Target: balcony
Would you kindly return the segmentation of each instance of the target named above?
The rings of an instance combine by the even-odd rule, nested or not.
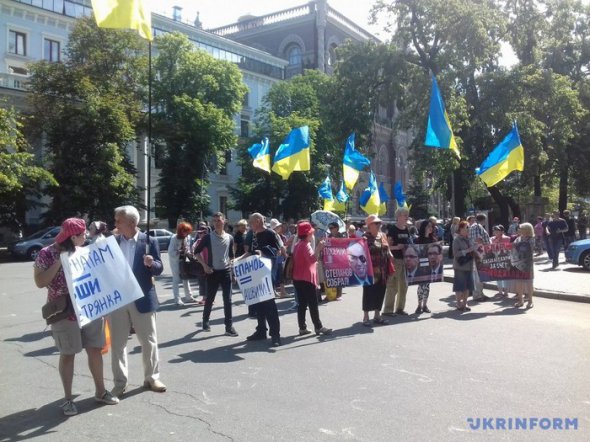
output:
[[[19,75],[4,73],[0,73],[0,88],[4,88],[9,89],[21,91],[26,92],[26,84],[28,80],[26,77]]]

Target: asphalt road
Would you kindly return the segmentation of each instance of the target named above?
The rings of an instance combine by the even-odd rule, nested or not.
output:
[[[57,368],[58,356],[39,312],[46,293],[34,287],[30,262],[0,264],[0,395],[0,440],[19,440],[42,436],[43,440],[160,440],[241,441],[540,440],[590,440],[589,332],[590,304],[537,298],[532,310],[514,309],[509,302],[476,304],[468,314],[453,312],[450,283],[432,285],[430,307],[434,314],[393,318],[389,325],[373,328],[361,326],[361,289],[345,289],[343,301],[333,302],[319,308],[324,325],[336,329],[330,337],[297,336],[296,314],[286,310],[292,301],[278,300],[284,346],[272,350],[267,342],[246,343],[245,337],[254,330],[255,321],[249,320],[239,294],[234,294],[234,316],[239,338],[224,337],[222,301],[218,296],[212,317],[210,334],[199,331],[202,307],[175,308],[171,303],[170,278],[165,274],[158,282],[160,298],[163,304],[158,319],[162,379],[169,388],[163,395],[142,390],[141,359],[136,338],[129,340],[131,392],[117,406],[97,406],[92,398],[94,390],[84,354],[77,356],[74,384],[80,415],[65,419],[59,408],[63,394]],[[577,418],[578,430],[471,430],[468,418],[522,418]],[[416,306],[416,288],[409,288],[407,311],[412,313]],[[105,357],[106,384],[111,387],[110,354]]]

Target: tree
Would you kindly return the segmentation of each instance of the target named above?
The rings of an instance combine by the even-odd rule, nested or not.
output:
[[[136,127],[142,117],[141,108],[147,70],[146,43],[133,32],[97,28],[92,17],[77,21],[70,35],[66,50],[66,61],[62,63],[37,62],[31,66],[30,97],[34,109],[33,126],[45,134],[48,166],[60,186],[49,186],[45,191],[51,198],[49,211],[45,215],[46,220],[56,223],[69,216],[85,213],[92,219],[111,219],[113,208],[125,203],[138,204],[134,170],[126,154],[126,148],[136,140]]]
[[[263,104],[256,116],[255,122],[254,135],[246,144],[250,145],[265,136],[269,138],[272,157],[276,148],[281,144],[291,129],[307,125],[310,130],[310,152],[311,170],[307,172],[294,172],[286,182],[280,176],[274,173],[268,175],[252,166],[252,160],[247,152],[246,145],[240,150],[240,162],[242,166],[242,173],[237,187],[231,191],[236,207],[247,213],[257,211],[271,216],[299,219],[307,216],[321,206],[317,192],[318,184],[325,179],[330,164],[337,164],[336,155],[336,148],[320,116],[323,111],[325,93],[331,80],[328,76],[317,71],[307,70],[304,74],[274,85],[264,99]]]
[[[31,152],[31,147],[22,133],[22,119],[13,108],[0,107],[0,224],[15,227],[23,223],[26,209],[35,205],[35,201],[31,200],[30,196],[38,196],[42,185],[58,185],[50,172],[46,170],[37,163],[34,156]]]
[[[225,153],[236,145],[234,115],[240,110],[243,97],[247,91],[238,68],[233,63],[217,60],[203,51],[196,49],[183,34],[173,33],[157,38],[158,55],[154,63],[155,76],[154,89],[154,101],[156,105],[153,115],[154,136],[164,148],[163,163],[160,181],[160,191],[157,196],[159,207],[172,226],[180,216],[191,216],[208,207],[208,198],[203,198],[203,189],[208,185],[208,175],[211,169],[207,164],[221,166],[225,160]]]

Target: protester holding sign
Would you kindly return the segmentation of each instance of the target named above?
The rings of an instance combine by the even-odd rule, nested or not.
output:
[[[72,390],[75,355],[85,348],[91,373],[95,384],[95,401],[111,405],[120,402],[104,387],[103,364],[101,350],[104,345],[104,322],[102,318],[96,320],[81,329],[78,324],[73,309],[68,317],[51,324],[52,333],[60,355],[59,370],[65,397],[65,402],[61,405],[64,415],[69,416],[77,414],[77,408],[73,400]],[[34,264],[34,277],[37,287],[48,289],[47,302],[56,301],[61,297],[66,297],[68,305],[72,304],[60,258],[61,252],[74,252],[75,248],[83,245],[85,241],[86,226],[84,220],[76,218],[68,218],[62,224],[61,229],[53,244],[41,250]]]
[[[310,223],[305,221],[299,223],[297,227],[297,232],[299,240],[294,249],[293,258],[293,283],[297,291],[299,300],[298,313],[299,335],[306,335],[312,332],[307,329],[305,318],[308,305],[316,335],[323,335],[331,333],[333,331],[323,326],[319,316],[318,303],[316,291],[318,285],[317,264],[319,256],[324,247],[324,241],[322,240],[316,245],[315,252],[313,251],[310,243],[315,230]]]
[[[458,226],[457,235],[453,243],[453,263],[454,275],[453,290],[456,295],[456,309],[460,311],[468,311],[472,310],[467,305],[467,299],[469,292],[474,290],[473,267],[473,255],[477,247],[471,241],[469,235],[469,225],[467,221],[461,221]]]
[[[272,231],[264,227],[264,216],[259,213],[254,213],[250,216],[249,221],[253,234],[251,248],[240,258],[244,258],[255,253],[267,258],[272,259],[278,254],[282,244],[280,244],[277,235]],[[280,323],[275,298],[255,304],[255,310],[258,321],[255,333],[247,337],[247,341],[264,340],[267,338],[266,333],[267,329],[266,325],[267,321],[269,332],[273,346],[281,346],[280,333]]]
[[[415,312],[418,315],[423,312],[427,313],[431,313],[427,306],[430,289],[430,282],[423,282],[418,285],[417,291],[418,301],[418,306]],[[418,239],[417,237],[416,244],[430,244],[436,241],[434,234],[433,226],[431,220],[425,220],[420,223]],[[427,266],[429,278],[430,276],[430,270],[431,266]],[[434,274],[438,274],[436,269]],[[442,254],[440,256],[442,259]]]
[[[115,209],[114,214],[116,227],[119,233],[116,239],[143,293],[143,297],[113,312],[110,319],[112,350],[112,365],[114,384],[113,395],[119,397],[126,392],[128,385],[128,375],[127,346],[129,330],[133,326],[142,349],[144,376],[144,387],[156,392],[166,392],[166,386],[160,381],[158,345],[156,322],[156,314],[159,304],[153,280],[153,276],[161,275],[163,267],[157,242],[151,239],[137,228],[140,218],[139,213],[134,206],[123,206]]]
[[[386,324],[387,320],[383,319],[380,313],[384,301],[386,286],[388,278],[392,272],[392,258],[389,248],[388,240],[385,234],[380,231],[382,221],[375,215],[371,215],[366,218],[367,231],[363,236],[366,240],[368,245],[373,271],[373,284],[363,286],[363,291],[362,306],[364,315],[363,318],[363,325],[368,326],[372,326],[369,317],[369,312],[374,310],[373,324],[378,325]]]
[[[534,236],[534,227],[529,223],[522,223],[518,230],[518,236],[513,243],[511,255],[511,265],[521,271],[529,274],[531,278],[525,279],[516,279],[508,282],[510,292],[516,293],[517,297],[515,307],[523,307],[523,297],[527,298],[527,308],[533,308],[533,291],[534,293],[533,280],[534,268],[533,261],[533,253],[535,241]]]

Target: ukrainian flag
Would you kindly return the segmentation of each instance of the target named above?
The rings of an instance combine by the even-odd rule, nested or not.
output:
[[[445,149],[449,149],[455,152],[460,159],[460,155],[459,150],[454,137],[451,126],[440,91],[434,76],[432,76],[432,82],[430,106],[426,135],[424,144],[426,146]]]
[[[381,201],[380,203],[380,198],[376,180],[374,175],[371,170],[368,187],[364,190],[359,199],[360,205],[363,210],[369,215],[374,214],[378,214],[379,212]]]
[[[387,213],[387,206],[386,204],[390,199],[385,189],[384,184],[382,181],[379,186],[380,209],[379,210],[378,215],[383,215]]]
[[[326,177],[326,178],[319,187],[318,189],[318,193],[320,197],[324,199],[333,200],[333,194],[331,185],[331,181],[329,177]]]
[[[350,196],[346,193],[346,189],[343,182],[342,182],[339,190],[336,194],[332,210],[339,212],[346,212],[346,203]]]
[[[309,132],[309,126],[304,126],[291,131],[277,150],[275,154],[272,170],[283,178],[283,180],[287,180],[293,171],[310,171]]]
[[[343,161],[343,175],[346,188],[353,189],[354,186],[358,179],[359,173],[366,167],[370,165],[370,161],[368,159],[355,149],[355,135],[353,132],[347,139]]]
[[[94,14],[98,27],[107,28],[130,29],[137,30],[140,36],[150,41],[153,39],[151,27],[151,9],[148,4],[148,0],[92,0],[92,6]]]
[[[483,180],[487,187],[491,187],[501,181],[513,171],[524,171],[524,150],[519,135],[516,123],[514,123],[511,131],[494,149],[476,170],[476,174]]]
[[[407,207],[406,200],[407,200],[406,196],[403,191],[403,187],[401,181],[397,181],[394,186],[393,191],[393,193],[395,197],[398,208],[401,207]]]
[[[254,144],[248,148],[248,152],[253,159],[253,166],[269,173],[271,172],[270,161],[270,156],[269,141],[267,137],[265,137],[260,144]]]

